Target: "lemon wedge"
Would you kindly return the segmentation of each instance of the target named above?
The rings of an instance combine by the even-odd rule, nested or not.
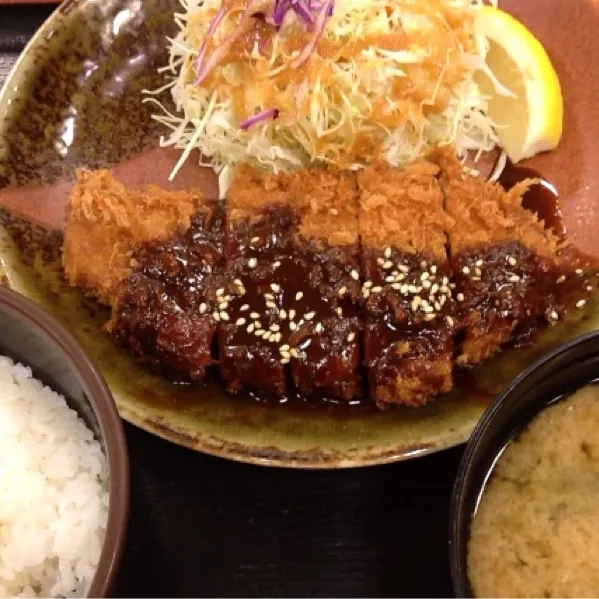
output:
[[[483,6],[477,14],[477,30],[487,38],[489,45],[485,60],[490,70],[502,86],[497,85],[485,72],[478,71],[475,78],[482,93],[489,97],[487,113],[498,126],[499,143],[514,163],[542,152],[554,149],[558,144],[562,135],[563,115],[563,101],[559,78],[543,46],[525,26],[506,12],[491,6]]]

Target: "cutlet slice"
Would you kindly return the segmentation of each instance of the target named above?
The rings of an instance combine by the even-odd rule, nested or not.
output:
[[[221,373],[233,392],[243,385],[281,396],[287,392],[288,363],[296,386],[307,394],[317,389],[348,399],[356,394],[358,386],[358,324],[356,302],[359,292],[357,277],[357,229],[355,183],[350,175],[341,176],[324,170],[300,171],[291,176],[270,176],[241,166],[227,198],[227,282],[223,290],[223,312],[220,323],[220,351]]]
[[[85,173],[80,173],[67,210],[67,221],[63,251],[63,264],[69,281],[113,308],[111,320],[106,326],[120,343],[128,347],[140,362],[176,380],[202,380],[206,366],[212,363],[211,346],[216,327],[211,315],[214,302],[213,281],[224,264],[222,247],[223,227],[223,209],[204,198],[200,192],[168,192],[153,186],[137,190],[128,190],[115,180],[107,170]]]
[[[387,404],[422,405],[431,397],[452,388],[452,340],[455,323],[455,308],[450,285],[450,270],[447,257],[445,231],[452,223],[443,209],[443,196],[436,177],[440,167],[422,161],[403,169],[396,169],[380,162],[357,174],[360,197],[359,222],[362,246],[361,259],[364,280],[362,292],[365,310],[364,339],[364,362],[368,375],[370,394],[381,407]]]
[[[466,367],[473,366],[490,357],[515,336],[537,328],[541,320],[556,320],[562,308],[556,300],[555,287],[563,269],[569,270],[566,264],[560,264],[558,240],[533,213],[522,208],[522,196],[534,181],[521,183],[506,192],[500,185],[464,174],[455,154],[449,150],[439,150],[430,158],[442,168],[441,182],[445,196],[445,208],[455,223],[448,229],[449,245],[457,299],[459,328],[460,333],[457,337],[456,364]]]
[[[220,283],[224,266],[223,238],[224,234],[224,210],[221,203],[205,201],[192,219],[189,228],[174,233],[165,242],[155,241],[138,246],[133,253],[134,270],[120,285],[118,298],[107,328],[122,345],[127,346],[140,363],[175,381],[200,381],[204,379],[207,367],[213,364],[212,347],[218,324],[213,315],[218,309],[217,287]]]
[[[134,248],[141,243],[157,240],[166,240],[176,229],[189,227],[192,217],[205,201],[200,192],[167,192],[156,186],[148,186],[139,190],[129,190],[115,180],[109,170],[77,171],[76,182],[69,198],[62,256],[63,268],[70,285],[82,288],[85,293],[107,305],[111,304],[119,284],[131,270],[131,259]]]
[[[294,207],[300,217],[299,228],[294,240],[295,264],[295,280],[300,282],[297,292],[304,294],[300,301],[289,300],[299,319],[297,330],[290,335],[290,347],[296,350],[291,359],[291,369],[296,386],[305,393],[318,391],[348,400],[356,396],[360,387],[358,372],[360,361],[360,325],[358,315],[360,292],[359,260],[358,201],[356,181],[354,174],[314,169],[294,173],[290,179],[289,190]],[[300,275],[297,271],[299,258]]]

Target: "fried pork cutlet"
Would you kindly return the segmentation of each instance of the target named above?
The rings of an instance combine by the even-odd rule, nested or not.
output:
[[[446,253],[446,231],[453,223],[443,208],[443,196],[436,177],[440,167],[423,161],[400,171],[380,162],[357,174],[360,196],[359,220],[362,245],[361,251],[365,315],[363,347],[371,397],[380,405],[399,403],[411,406],[421,405],[436,394],[452,389],[452,345],[455,323],[455,309],[450,283],[451,274]]]
[[[127,190],[112,178],[108,170],[91,173],[80,174],[70,202],[63,256],[65,271],[71,284],[83,287],[85,291],[113,308],[112,317],[106,327],[120,343],[128,347],[140,362],[176,380],[202,380],[205,368],[212,363],[211,347],[216,327],[211,315],[214,308],[214,279],[223,266],[222,238],[224,228],[222,210],[219,205],[205,200],[199,192],[167,192],[152,186],[139,190]]]
[[[506,192],[500,185],[462,174],[462,168],[453,152],[444,149],[431,157],[442,169],[441,183],[445,194],[445,209],[454,222],[448,229],[449,245],[458,308],[459,334],[457,338],[456,363],[460,366],[473,366],[490,357],[515,336],[537,328],[542,320],[557,320],[566,309],[555,283],[573,274],[571,267],[559,258],[559,241],[533,213],[522,208],[522,196],[533,182],[522,182]],[[572,286],[562,284],[561,289],[572,291]]]
[[[109,170],[99,170],[94,172],[78,171],[76,183],[69,198],[63,246],[63,267],[70,284],[81,288],[90,296],[107,305],[112,305],[120,283],[132,269],[131,264],[133,250],[140,244],[155,240],[166,240],[176,229],[189,227],[192,217],[200,208],[204,201],[200,192],[167,192],[156,186],[149,186],[141,190],[129,190],[115,180]]]
[[[306,393],[318,390],[348,399],[358,392],[359,336],[356,302],[359,295],[357,265],[358,240],[356,195],[353,177],[325,171],[301,171],[291,176],[266,176],[247,168],[242,167],[229,191],[227,202],[227,283],[223,291],[223,311],[220,315],[220,352],[221,374],[233,391],[244,385],[281,395],[288,390],[288,363],[296,386]]]

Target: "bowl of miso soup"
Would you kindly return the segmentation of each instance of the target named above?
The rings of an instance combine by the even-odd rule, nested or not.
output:
[[[455,485],[450,514],[450,559],[455,594],[459,597],[599,597],[599,331],[576,339],[537,361],[503,390],[483,415],[464,452]]]

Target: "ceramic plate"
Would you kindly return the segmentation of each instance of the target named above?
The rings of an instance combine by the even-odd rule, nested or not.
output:
[[[578,324],[556,327],[541,336],[534,348],[508,351],[469,376],[461,377],[453,393],[421,409],[391,409],[380,412],[370,408],[344,409],[316,409],[294,405],[268,406],[227,396],[216,384],[193,390],[174,386],[139,369],[100,329],[106,317],[105,311],[64,285],[56,260],[59,237],[5,215],[0,233],[0,265],[4,282],[44,306],[74,332],[103,370],[123,418],[155,434],[185,446],[221,456],[261,464],[317,468],[357,466],[405,459],[446,448],[466,440],[491,397],[534,358],[563,341],[596,328],[599,316],[594,306]],[[172,15],[179,4],[174,0],[66,0],[38,33],[16,65],[0,99],[0,188],[16,210],[27,204],[27,209],[59,220],[68,182],[77,166],[113,165],[155,146],[159,132],[150,119],[150,107],[141,104],[141,89],[158,87],[160,79],[156,69],[165,63],[165,37],[173,31]],[[560,149],[530,162],[560,190],[564,223],[580,250],[599,257],[599,168],[599,116],[596,100],[599,96],[599,81],[590,75],[589,65],[599,65],[599,5],[591,1],[505,0],[501,4],[531,27],[547,48],[560,75],[565,95],[565,134]]]

